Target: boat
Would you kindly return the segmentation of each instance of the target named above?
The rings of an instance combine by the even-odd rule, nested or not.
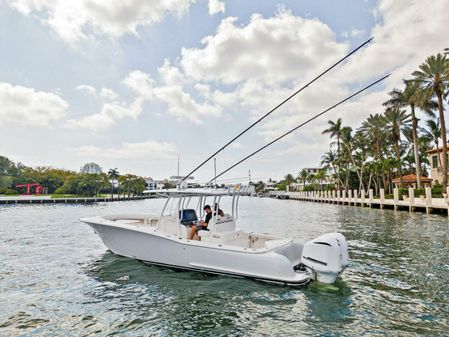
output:
[[[235,188],[226,189],[174,189],[145,191],[167,199],[160,214],[110,215],[87,217],[80,219],[95,231],[109,250],[116,254],[141,261],[147,264],[200,272],[244,278],[250,278],[261,281],[292,286],[300,286],[314,280],[324,283],[333,284],[348,264],[348,247],[345,237],[339,233],[328,233],[303,244],[290,239],[268,234],[246,232],[237,228],[239,199],[241,195],[247,195],[245,188]],[[205,215],[203,207],[207,204],[212,205],[212,214],[206,230],[198,230],[198,240],[189,239],[191,226],[196,224]],[[229,214],[221,211],[222,200],[229,206]]]

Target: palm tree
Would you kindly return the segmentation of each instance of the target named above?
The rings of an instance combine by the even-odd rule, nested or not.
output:
[[[381,162],[383,159],[383,153],[386,137],[386,120],[384,115],[378,114],[373,115],[371,114],[362,124],[358,130],[364,137],[370,146],[372,154],[374,161],[372,168],[375,170],[376,178],[379,179],[379,171],[380,171],[384,187],[385,188],[387,187],[387,183],[384,170],[382,168]],[[378,183],[376,185],[378,189],[381,184]]]
[[[299,172],[298,176],[298,180],[303,183],[303,188],[305,187],[307,179],[308,179],[309,173],[308,174],[307,170],[303,169]]]
[[[397,107],[401,108],[409,106],[411,111],[412,129],[412,135],[413,149],[415,161],[417,181],[417,187],[421,189],[421,183],[420,179],[421,175],[421,166],[419,153],[417,132],[418,128],[418,120],[416,117],[415,108],[418,107],[425,111],[428,114],[433,117],[433,109],[436,108],[436,103],[432,101],[419,102],[419,86],[417,81],[408,80],[404,80],[405,86],[404,90],[394,89],[389,93],[390,99],[383,103],[384,106],[391,107]]]
[[[343,130],[342,123],[342,119],[338,118],[336,122],[330,120],[328,121],[329,127],[329,128],[322,131],[322,134],[329,134],[331,139],[336,137],[337,151],[337,157],[339,157],[341,152],[341,141]],[[338,179],[337,180],[337,188],[339,191],[340,187],[340,171],[338,166],[337,175]]]
[[[325,154],[321,157],[321,161],[320,164],[326,168],[332,168],[333,172],[336,174],[336,164],[338,159],[336,151],[330,150],[328,152],[324,153]],[[337,180],[337,186],[339,186],[339,182]]]
[[[323,186],[322,182],[326,177],[326,170],[324,169],[320,169],[315,175],[315,179],[319,181],[320,190],[323,190]]]
[[[407,127],[410,122],[410,117],[405,110],[401,110],[398,106],[394,106],[396,107],[387,108],[384,115],[385,115],[388,130],[391,130],[391,137],[393,144],[394,149],[396,157],[400,184],[401,188],[403,183],[402,172],[401,153],[400,148],[401,137],[401,133],[403,129]]]
[[[284,179],[287,184],[289,188],[290,191],[291,184],[296,181],[295,180],[294,176],[291,174],[287,174],[284,178]]]
[[[449,86],[449,61],[442,54],[438,53],[437,55],[428,57],[424,63],[419,66],[419,70],[412,73],[420,88],[420,93],[421,101],[428,101],[435,95],[437,98],[439,115],[443,146],[443,158],[442,162],[443,178],[442,186],[446,187],[448,182],[447,175],[447,168],[448,164],[447,155],[447,149],[446,128],[443,107],[443,96]]]
[[[118,178],[119,174],[118,169],[116,168],[112,169],[109,169],[108,174],[109,180],[110,178],[111,190],[111,197],[113,200],[113,193],[114,181]]]

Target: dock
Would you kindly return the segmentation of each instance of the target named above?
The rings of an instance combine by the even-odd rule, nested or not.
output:
[[[447,196],[449,193],[449,187],[447,187],[445,197],[441,198],[436,198],[432,197],[432,192],[430,187],[426,187],[424,195],[415,196],[413,187],[408,189],[408,195],[403,195],[402,199],[399,198],[399,189],[394,187],[393,194],[393,198],[386,198],[384,189],[380,189],[379,196],[374,197],[373,189],[370,189],[367,194],[365,190],[334,191],[317,191],[309,192],[301,191],[297,192],[275,191],[270,192],[270,197],[280,199],[288,199],[315,202],[336,204],[365,207],[387,208],[391,208],[395,210],[407,210],[411,212],[418,211],[424,211],[428,214],[434,210],[445,211],[449,216],[449,202]]]
[[[76,204],[83,203],[106,202],[126,201],[133,200],[139,200],[146,199],[151,198],[147,196],[113,197],[115,198],[107,197],[85,197],[63,198],[53,198],[50,196],[0,196],[0,204]]]

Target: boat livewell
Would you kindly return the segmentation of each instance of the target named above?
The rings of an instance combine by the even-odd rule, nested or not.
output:
[[[348,264],[347,242],[342,234],[336,233],[326,234],[304,244],[276,236],[243,231],[237,228],[239,198],[244,192],[244,188],[222,189],[180,189],[147,191],[167,198],[160,215],[115,215],[88,217],[80,219],[91,226],[100,237],[108,249],[116,254],[139,260],[145,263],[187,270],[238,277],[247,277],[262,281],[277,283],[293,286],[306,284],[311,280],[327,283],[333,283]],[[206,204],[215,205],[207,230],[198,231],[199,240],[189,240],[191,225],[195,225],[204,214],[203,209]],[[230,198],[230,212],[219,215],[217,211],[223,198]]]

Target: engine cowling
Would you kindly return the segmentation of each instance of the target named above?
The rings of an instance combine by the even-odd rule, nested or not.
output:
[[[348,264],[349,260],[348,255],[348,246],[345,237],[339,233],[329,233],[307,242],[304,246],[301,259],[301,263],[305,265],[308,269],[312,271],[313,278],[322,283],[334,283],[338,276],[341,274]]]

